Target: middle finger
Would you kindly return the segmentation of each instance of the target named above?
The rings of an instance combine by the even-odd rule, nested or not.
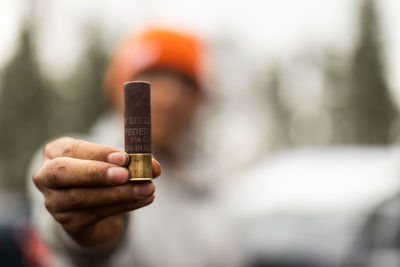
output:
[[[154,194],[155,188],[154,184],[151,182],[140,182],[138,183],[132,183],[118,186],[106,187],[95,187],[89,188],[85,187],[51,190],[47,194],[48,196],[46,206],[54,212],[67,211],[79,209],[93,208],[98,207],[116,204],[124,204],[139,201]]]

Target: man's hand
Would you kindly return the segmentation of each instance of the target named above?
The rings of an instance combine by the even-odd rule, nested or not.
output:
[[[126,166],[128,157],[126,153],[111,147],[92,143],[67,137],[62,137],[45,145],[42,165],[33,176],[34,183],[43,194],[45,198],[44,204],[55,220],[59,222],[68,234],[82,246],[92,246],[104,244],[115,240],[124,228],[126,212],[146,206],[153,202],[155,186],[152,182],[143,182],[127,183],[129,176]],[[152,165],[153,177],[159,176],[161,172],[160,164],[153,159]]]

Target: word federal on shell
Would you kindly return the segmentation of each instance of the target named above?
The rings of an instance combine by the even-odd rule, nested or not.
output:
[[[130,162],[128,167],[130,174],[130,181],[136,181],[151,180],[152,176],[151,163],[152,159],[151,136],[151,124],[150,83],[138,81],[128,82],[124,84],[124,129],[125,151],[129,154]]]

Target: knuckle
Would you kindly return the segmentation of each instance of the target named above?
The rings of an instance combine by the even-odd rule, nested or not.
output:
[[[71,156],[75,155],[77,150],[78,150],[81,143],[81,141],[68,137],[62,137],[65,138],[61,141],[63,142],[62,148],[63,146],[62,153],[65,156]]]
[[[84,194],[83,194],[79,191],[75,189],[72,189],[68,190],[66,194],[67,194],[66,198],[68,203],[69,208],[74,209],[78,208],[82,206],[82,204],[85,200]]]
[[[83,216],[81,215],[83,214],[76,214],[72,212],[68,212],[66,213],[61,213],[57,214],[54,218],[62,225],[65,231],[72,234],[78,233],[85,229],[91,224],[87,222],[87,217]]]
[[[69,224],[74,221],[71,215],[71,213],[62,212],[58,212],[53,214],[54,219],[63,225],[68,224]]]
[[[61,158],[56,158],[49,161],[48,162],[46,168],[46,175],[47,181],[49,185],[55,187],[60,186],[61,179],[60,179],[65,172],[67,167],[66,166],[64,160]]]
[[[64,230],[69,233],[74,234],[81,232],[85,227],[81,224],[72,221],[68,221],[70,222],[62,223]]]
[[[45,144],[45,146],[43,148],[43,155],[47,155],[50,154],[51,148],[52,146],[52,142]]]
[[[77,140],[73,138],[68,136],[64,136],[62,137],[61,137],[53,141],[53,142],[59,146],[66,146],[70,144],[75,142]]]
[[[46,155],[51,155],[53,150],[54,150],[55,144],[56,144],[58,139],[53,141],[52,141],[46,144],[43,148],[43,154]]]
[[[66,143],[71,142],[72,138],[68,137],[61,137],[49,142],[44,146],[43,151],[45,155],[51,155],[54,150],[57,150],[58,147],[62,146]]]
[[[41,181],[42,177],[39,170],[34,173],[32,178],[33,182],[37,188],[40,188],[41,186]]]
[[[45,198],[44,201],[44,205],[47,210],[52,214],[61,210],[62,209],[61,205],[62,201],[59,200],[64,198],[61,198],[58,191],[49,189],[45,189],[43,192]]]
[[[62,155],[71,156],[75,149],[79,146],[80,140],[75,139],[71,137],[60,137],[46,144],[43,148],[43,155],[48,158],[51,158]]]
[[[47,198],[45,198],[44,203],[45,208],[51,213],[53,212],[54,208],[53,202],[51,201]]]

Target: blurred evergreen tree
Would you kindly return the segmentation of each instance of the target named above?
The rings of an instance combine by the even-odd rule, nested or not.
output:
[[[345,143],[345,141],[350,142],[349,138],[352,134],[351,132],[355,126],[352,125],[352,121],[348,120],[346,112],[350,112],[347,107],[350,90],[349,80],[350,82],[349,59],[344,54],[334,48],[329,48],[326,53],[323,64],[323,71],[325,80],[324,89],[325,87],[324,96],[324,104],[325,108],[328,113],[331,126],[331,137],[330,143],[337,144]]]
[[[89,39],[85,55],[87,56],[88,66],[87,65],[88,72],[87,88],[86,93],[84,98],[81,98],[81,105],[83,108],[82,113],[85,114],[85,122],[82,127],[84,129],[93,124],[106,109],[103,94],[103,86],[104,76],[108,60],[108,55],[102,45],[100,32],[98,28],[92,27],[88,27],[88,33]]]
[[[353,55],[348,79],[347,92],[339,89],[337,91],[331,92],[331,96],[337,95],[331,100],[335,109],[331,110],[332,114],[333,122],[334,143],[385,144],[389,143],[390,139],[389,133],[391,127],[397,116],[397,112],[384,77],[384,62],[381,53],[381,49],[379,25],[379,21],[374,0],[365,0],[362,6],[360,18],[360,29],[359,38]]]
[[[271,136],[270,141],[272,150],[277,150],[291,146],[291,141],[289,135],[290,126],[291,112],[290,108],[283,102],[280,95],[281,79],[281,75],[280,71],[279,66],[275,65],[269,70],[268,77],[267,90],[263,90],[267,93],[265,97],[268,103],[265,105],[269,107],[271,123]]]
[[[39,69],[34,53],[35,50],[32,41],[32,28],[29,23],[25,23],[20,36],[19,46],[15,55],[5,67],[2,72],[0,103],[0,138],[1,142],[0,157],[0,185],[13,187],[18,186],[22,186],[25,177],[26,167],[38,145],[44,140],[49,137],[49,128],[46,120],[46,116],[50,111],[47,103],[51,102],[50,98],[49,89],[40,74]]]
[[[34,152],[49,138],[74,132],[83,132],[88,129],[105,109],[102,93],[103,76],[107,58],[100,41],[100,33],[94,28],[89,28],[87,48],[78,65],[76,72],[64,81],[51,84],[49,79],[41,75],[39,65],[35,56],[35,49],[32,41],[33,27],[31,23],[26,23],[22,30],[17,51],[15,55],[1,72],[0,97],[0,187],[23,187],[28,166]],[[66,97],[56,91],[67,91],[71,97]]]
[[[88,27],[86,36],[88,36],[86,48],[77,64],[76,71],[69,77],[65,80],[54,85],[57,91],[61,93],[57,102],[53,102],[53,109],[55,113],[50,120],[52,125],[58,124],[58,121],[63,121],[63,124],[52,132],[52,136],[66,134],[73,132],[86,132],[106,108],[103,97],[102,89],[103,85],[103,77],[108,57],[104,49],[100,40],[100,32],[95,27]]]

